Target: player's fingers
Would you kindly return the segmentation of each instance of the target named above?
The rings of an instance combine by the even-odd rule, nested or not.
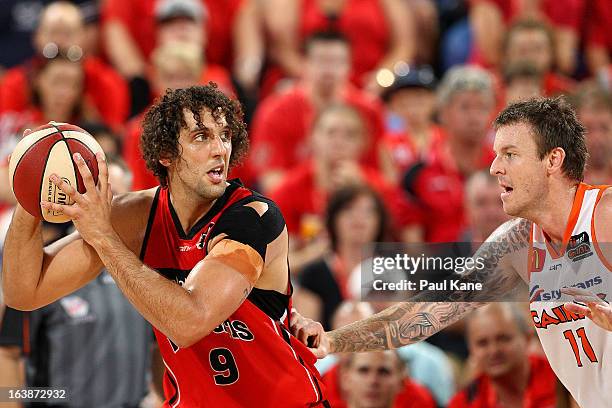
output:
[[[46,201],[41,201],[41,207],[49,211],[60,212],[70,217],[70,218],[74,218],[78,213],[78,209],[73,206],[69,205],[63,205]]]
[[[610,305],[603,303],[605,304],[599,304],[595,305],[595,308],[600,312],[607,316],[608,318],[612,318],[612,307],[610,307]]]
[[[94,182],[93,177],[89,168],[82,157],[79,153],[75,153],[73,157],[83,181],[84,184],[88,193],[93,193],[96,189]]]
[[[564,308],[573,313],[579,314],[581,315],[590,316],[591,312],[589,308],[585,306],[574,303],[565,303]]]
[[[105,157],[103,152],[97,152],[96,157],[98,168],[98,185],[104,198],[107,194],[108,188],[108,169]]]
[[[83,199],[81,194],[70,184],[63,179],[59,177],[55,174],[50,175],[50,179],[56,186],[58,188],[63,192],[70,198],[72,202],[74,202],[78,204],[82,204]]]
[[[112,190],[111,185],[110,183],[107,183],[107,201],[110,203],[112,203],[113,198],[113,194]]]

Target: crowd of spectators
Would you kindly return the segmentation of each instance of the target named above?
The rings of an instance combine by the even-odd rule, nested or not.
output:
[[[334,327],[334,316],[360,298],[354,280],[365,255],[361,248],[378,242],[433,243],[458,241],[478,244],[505,220],[496,183],[487,170],[493,159],[491,121],[507,104],[533,97],[566,95],[586,128],[590,157],[585,181],[592,184],[612,184],[612,5],[609,0],[258,0],[4,0],[0,12],[0,179],[0,243],[15,201],[8,183],[7,158],[24,131],[51,121],[75,123],[90,132],[123,165],[132,189],[147,189],[158,184],[140,155],[141,120],[148,107],[167,90],[214,82],[224,92],[241,101],[249,124],[250,155],[229,174],[276,201],[284,214],[290,236],[290,267],[296,283],[295,303],[304,315],[322,321],[326,328]],[[411,371],[414,353],[408,351],[340,357],[327,379],[337,376],[335,390],[339,406],[418,406],[405,395],[426,395],[422,406],[447,406],[455,390],[468,386],[453,398],[450,407],[493,407],[491,400],[509,406],[548,406],[564,396],[543,381],[530,383],[531,370],[548,373],[547,362],[534,347],[524,346],[534,336],[523,324],[530,317],[519,307],[497,305],[435,337],[430,346],[440,371],[453,378],[442,392]],[[484,343],[493,342],[496,329],[508,340],[494,365],[488,364]],[[514,385],[525,393],[525,405],[508,399]],[[48,225],[50,237],[66,233]]]

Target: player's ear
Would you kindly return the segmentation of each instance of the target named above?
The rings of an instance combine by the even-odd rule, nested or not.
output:
[[[158,160],[160,164],[161,164],[165,167],[169,167],[172,163],[172,160],[168,158],[162,158]]]
[[[546,163],[549,174],[552,174],[558,172],[562,172],[562,168],[566,155],[564,149],[560,147],[555,147],[547,156]]]

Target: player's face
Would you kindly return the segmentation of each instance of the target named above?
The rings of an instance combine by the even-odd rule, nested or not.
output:
[[[478,368],[493,378],[510,373],[520,365],[527,357],[526,351],[527,347],[526,337],[521,334],[516,324],[502,313],[487,313],[473,318],[468,325],[469,336],[468,344],[471,357]]]
[[[371,196],[365,194],[358,197],[338,214],[335,226],[340,243],[347,242],[362,244],[372,243],[376,238],[376,234],[378,230],[380,222],[376,208],[376,204]]]
[[[396,355],[389,353],[372,352],[370,353],[360,353],[354,354],[353,359],[344,376],[344,384],[348,394],[347,399],[351,404],[351,406],[362,408],[386,408],[391,407],[394,399],[401,388],[403,374],[400,369]]]
[[[491,174],[497,177],[502,190],[501,197],[504,210],[509,215],[529,218],[530,214],[535,210],[537,205],[542,202],[548,191],[545,159],[539,160],[537,148],[530,126],[526,124],[520,123],[500,127],[495,135],[494,149],[496,156],[490,168]]]
[[[200,112],[202,127],[198,126],[190,111],[184,110],[185,119],[187,126],[180,131],[179,144],[180,155],[169,167],[169,178],[171,188],[176,183],[180,183],[183,189],[195,193],[200,197],[207,200],[219,198],[225,191],[231,151],[231,139],[225,118],[221,116],[220,120],[215,120],[209,109],[205,109]]]

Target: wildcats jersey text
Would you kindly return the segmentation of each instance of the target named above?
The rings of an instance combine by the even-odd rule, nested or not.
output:
[[[155,333],[166,368],[164,386],[166,407],[308,407],[328,406],[323,394],[320,377],[314,366],[316,359],[309,349],[288,333],[291,288],[288,294],[255,288],[239,308],[208,335],[190,347],[180,348],[156,328]],[[221,233],[231,239],[253,247],[265,259],[265,246],[284,230],[284,222],[275,203],[241,186],[238,181],[233,180],[208,213],[187,234],[183,230],[170,200],[168,189],[162,188],[158,190],[153,203],[141,254],[144,263],[178,284],[183,284],[192,268],[207,255],[207,242]],[[258,217],[257,213],[244,204],[260,201],[266,203],[269,209],[263,222]]]
[[[560,252],[551,245],[544,232],[539,226],[534,225],[532,231],[532,244],[530,252],[530,305],[532,318],[538,335],[553,371],[582,408],[600,408],[609,407],[610,391],[612,387],[612,365],[609,360],[612,355],[612,333],[601,328],[586,317],[569,312],[563,305],[572,301],[571,297],[560,292],[563,287],[574,287],[587,290],[608,301],[612,282],[612,272],[610,265],[604,257],[596,237],[593,217],[596,206],[606,187],[594,187],[581,183],[578,188]]]

